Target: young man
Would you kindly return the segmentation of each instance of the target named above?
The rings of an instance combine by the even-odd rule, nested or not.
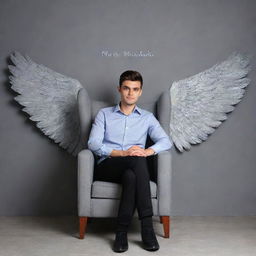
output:
[[[159,249],[159,245],[154,232],[152,221],[153,211],[151,199],[150,184],[150,178],[146,158],[162,151],[170,149],[173,144],[153,114],[146,110],[139,108],[136,104],[142,93],[143,80],[141,75],[138,71],[127,70],[121,74],[118,89],[122,100],[115,106],[103,108],[96,115],[88,141],[88,148],[94,152],[98,157],[97,163],[94,173],[94,180],[98,180],[114,182],[122,184],[122,194],[119,207],[115,240],[113,248],[114,252],[125,252],[128,248],[127,235],[127,231],[135,210],[137,206],[139,218],[141,221],[141,236],[143,244],[143,248],[150,251],[155,251]],[[154,143],[153,145],[145,149],[147,136],[148,134]]]

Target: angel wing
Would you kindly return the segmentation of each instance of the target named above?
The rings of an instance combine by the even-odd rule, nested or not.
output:
[[[243,89],[250,83],[250,79],[246,77],[251,68],[250,69],[249,63],[250,57],[243,55],[239,53],[233,52],[225,61],[221,62],[206,70],[183,80],[173,82],[170,88],[171,109],[170,113],[170,135],[176,147],[182,152],[186,149],[190,149],[192,144],[200,143],[208,138],[208,134],[213,133],[223,120],[227,119],[226,113],[234,111],[234,104],[240,102],[245,90]]]
[[[25,106],[22,110],[30,115],[29,119],[37,122],[36,125],[42,132],[57,143],[63,148],[73,155],[76,156],[80,150],[80,146],[79,142],[80,136],[80,131],[79,116],[77,104],[77,95],[79,90],[83,88],[79,81],[56,72],[42,65],[35,63],[32,59],[27,56],[23,57],[19,52],[15,51],[10,57],[15,66],[9,64],[8,67],[13,76],[9,76],[12,89],[20,94],[14,98],[21,105]]]

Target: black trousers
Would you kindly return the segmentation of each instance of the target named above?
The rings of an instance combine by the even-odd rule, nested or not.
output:
[[[150,175],[148,167],[148,162],[146,158],[149,158],[153,156],[146,157],[138,156],[129,156],[125,157],[113,157],[105,159],[95,167],[94,176],[94,180],[108,181],[117,183],[122,184],[122,194],[119,207],[118,216],[117,220],[119,224],[129,225],[132,219],[135,210],[137,207],[138,215],[140,220],[144,217],[149,216],[153,216],[153,211],[151,199],[150,184]]]

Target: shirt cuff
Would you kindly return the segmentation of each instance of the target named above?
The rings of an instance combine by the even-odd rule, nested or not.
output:
[[[148,147],[154,150],[154,154],[152,155],[154,155],[158,154],[158,150],[156,146],[155,145]]]
[[[107,156],[111,156],[110,155],[113,149],[109,147],[104,144],[103,144],[101,148],[102,154]]]

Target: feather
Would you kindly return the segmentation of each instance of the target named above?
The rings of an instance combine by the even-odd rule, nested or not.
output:
[[[76,156],[81,149],[79,145],[80,135],[79,112],[78,114],[77,97],[78,91],[83,88],[79,81],[56,72],[42,65],[36,63],[28,56],[23,57],[19,52],[15,51],[10,57],[14,65],[9,65],[8,67],[12,75],[10,77],[11,88],[15,91],[20,94],[14,98],[18,103],[24,106],[23,111],[29,114],[29,119],[36,122],[36,125],[42,132],[69,152]]]
[[[246,77],[250,70],[249,61],[250,57],[234,52],[224,61],[216,64],[212,67],[202,72],[182,80],[173,82],[170,88],[171,105],[170,118],[170,135],[176,147],[182,152],[186,149],[190,149],[192,144],[196,144],[200,143],[208,138],[208,135],[214,132],[216,128],[220,126],[221,122],[227,119],[226,113],[232,112],[234,109],[234,105],[241,101],[244,94],[244,88],[250,83],[250,79]]]

